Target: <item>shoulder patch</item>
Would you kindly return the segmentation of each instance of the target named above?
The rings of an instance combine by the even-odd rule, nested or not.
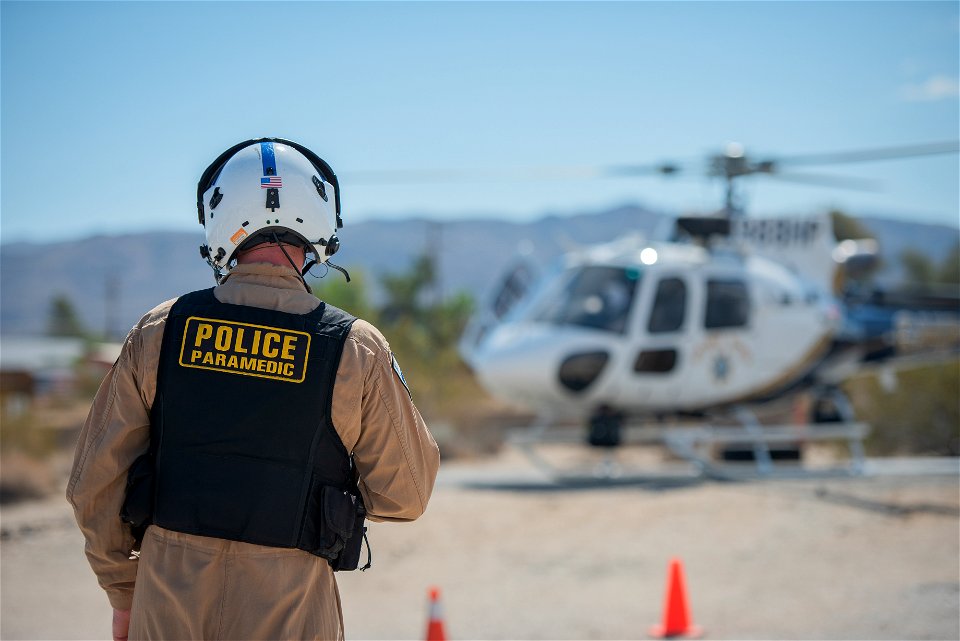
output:
[[[402,371],[400,367],[394,354],[391,352],[392,367],[394,371],[408,393],[412,401],[412,394],[406,381]]]

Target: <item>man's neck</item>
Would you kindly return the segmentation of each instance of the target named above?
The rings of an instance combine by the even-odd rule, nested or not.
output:
[[[237,257],[237,264],[262,263],[268,263],[273,265],[290,267],[300,272],[305,260],[305,253],[303,248],[291,245],[264,244],[240,253]]]

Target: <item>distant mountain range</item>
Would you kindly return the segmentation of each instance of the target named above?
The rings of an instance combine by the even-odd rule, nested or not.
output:
[[[213,284],[212,274],[198,254],[202,234],[164,231],[112,236],[96,236],[74,241],[51,243],[10,243],[0,245],[0,331],[5,334],[39,334],[45,331],[52,298],[60,294],[69,298],[87,327],[121,336],[148,310],[163,300]],[[525,224],[493,219],[436,222],[420,219],[370,221],[348,225],[340,234],[344,246],[335,261],[351,270],[362,270],[373,285],[381,275],[406,269],[415,257],[429,251],[437,258],[443,294],[465,291],[480,299],[522,247],[526,247],[535,261],[544,262],[571,246],[608,241],[633,230],[651,235],[668,217],[636,206],[624,206],[601,212],[561,217],[552,215]],[[891,285],[903,278],[898,256],[907,248],[918,249],[939,264],[958,241],[960,231],[954,227],[861,216],[860,221],[877,236],[886,265],[879,278]],[[106,293],[111,286],[117,292],[112,298]],[[331,270],[328,278],[342,277]]]

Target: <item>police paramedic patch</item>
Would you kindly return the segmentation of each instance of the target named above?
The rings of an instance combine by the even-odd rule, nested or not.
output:
[[[181,366],[297,383],[301,383],[305,379],[311,336],[305,332],[245,323],[198,317],[188,317],[184,332],[179,361]]]
[[[399,365],[394,355],[391,352],[392,366],[399,379],[405,388],[412,401],[412,394],[407,383]]]

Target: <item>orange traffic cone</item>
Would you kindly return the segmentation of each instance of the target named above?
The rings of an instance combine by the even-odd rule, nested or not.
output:
[[[426,634],[426,641],[446,641],[442,610],[440,602],[440,592],[439,588],[433,587],[429,589],[429,599],[430,599],[428,615],[429,619]]]
[[[696,638],[702,635],[703,631],[700,627],[692,624],[689,609],[685,585],[683,567],[680,559],[675,558],[670,561],[668,577],[666,598],[662,624],[650,627],[649,634],[654,637],[659,638],[684,636]]]

